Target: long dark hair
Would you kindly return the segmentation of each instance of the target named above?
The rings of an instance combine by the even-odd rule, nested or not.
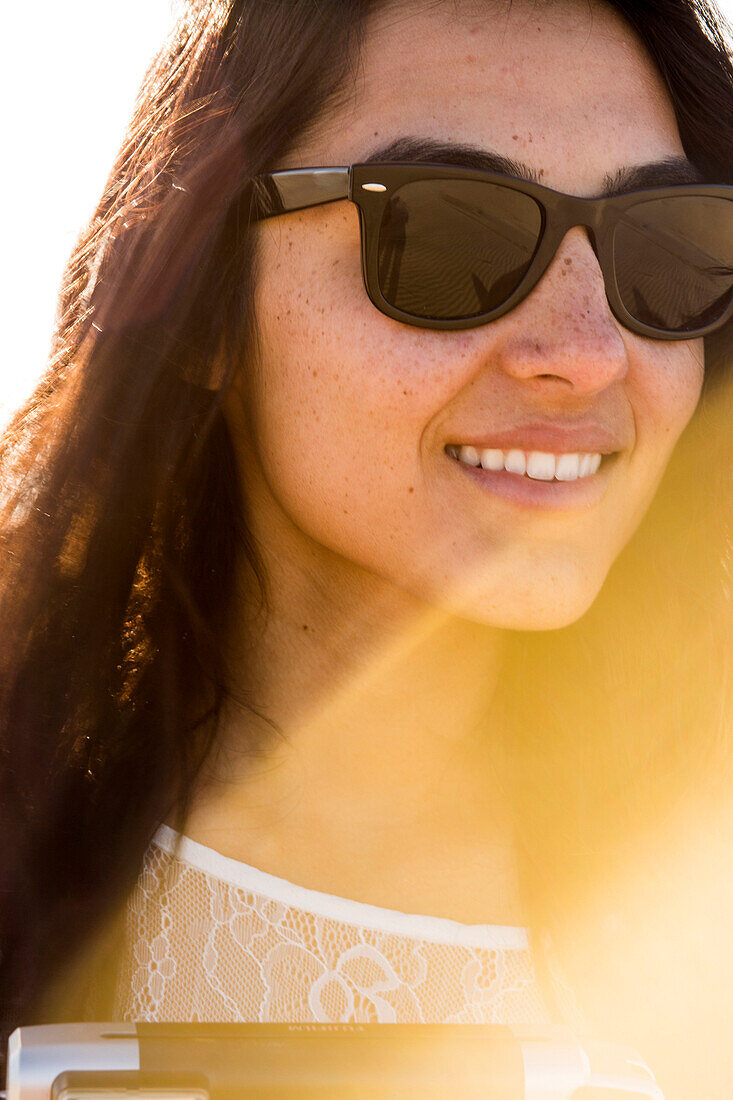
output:
[[[0,655],[0,835],[6,838],[0,858],[0,983],[4,1028],[34,1021],[42,1010],[44,992],[92,941],[133,884],[146,845],[162,819],[184,821],[192,788],[212,745],[230,680],[224,651],[235,565],[244,555],[265,614],[268,582],[249,533],[222,402],[257,333],[252,303],[257,257],[248,227],[250,179],[277,164],[320,114],[347,94],[367,15],[378,5],[362,0],[205,0],[188,6],[146,77],[130,129],[96,212],[70,259],[63,284],[51,361],[46,375],[7,427],[0,448],[1,496]],[[713,14],[703,0],[626,1],[613,4],[637,30],[667,83],[687,154],[712,180],[733,183],[733,70]],[[551,638],[517,638],[516,670],[531,659],[544,704],[557,718],[557,744],[567,751],[586,712],[569,693],[552,709],[548,687],[556,654],[588,653],[582,623]],[[723,426],[709,417],[713,394],[726,392],[727,334],[709,340],[704,396],[696,418],[714,426],[701,444],[722,459]],[[703,577],[720,576],[723,540],[719,514],[699,504],[710,537],[688,551],[704,554]],[[602,697],[607,664],[593,669]],[[690,534],[687,494],[680,523]],[[690,607],[701,598],[677,585]],[[692,706],[706,689],[694,680]],[[528,758],[538,750],[531,737],[525,739]]]

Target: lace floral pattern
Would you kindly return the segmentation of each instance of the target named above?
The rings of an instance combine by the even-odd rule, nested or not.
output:
[[[549,1019],[535,976],[524,929],[466,925],[437,918],[412,917],[305,890],[232,861],[184,839],[189,859],[176,854],[173,832],[163,828],[148,852],[126,916],[126,948],[120,971],[115,1018],[130,1021],[514,1023],[545,1024]],[[283,900],[283,889],[299,899],[316,899],[309,907]],[[281,888],[263,893],[262,882]],[[336,915],[340,904],[345,916]]]

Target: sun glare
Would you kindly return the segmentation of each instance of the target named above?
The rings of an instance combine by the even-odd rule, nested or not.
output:
[[[14,3],[4,16],[5,46],[0,75],[3,115],[4,166],[0,178],[4,264],[2,269],[3,361],[0,370],[0,426],[25,398],[45,369],[62,271],[77,237],[96,204],[127,125],[143,73],[173,23],[171,0],[129,0],[123,5],[101,3],[97,0],[45,0],[32,4]]]

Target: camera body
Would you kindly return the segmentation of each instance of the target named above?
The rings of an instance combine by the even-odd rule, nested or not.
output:
[[[534,1029],[494,1025],[86,1023],[21,1027],[12,1032],[8,1049],[7,1100],[250,1100],[378,1100],[468,1100],[665,1100],[651,1072],[634,1050],[612,1044],[580,1039],[567,1028]]]

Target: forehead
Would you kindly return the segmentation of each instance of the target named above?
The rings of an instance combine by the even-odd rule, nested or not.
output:
[[[595,193],[602,178],[622,167],[656,161],[683,153],[672,107],[658,72],[638,38],[611,6],[587,0],[446,0],[403,2],[382,4],[368,19],[363,49],[346,95],[335,113],[321,120],[289,159],[290,164],[347,164],[360,161],[392,139],[407,135],[470,143],[528,163],[547,186],[578,193]]]

